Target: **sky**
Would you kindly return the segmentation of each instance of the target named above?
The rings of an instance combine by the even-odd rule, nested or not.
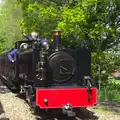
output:
[[[0,0],[0,4],[1,4],[3,0]]]

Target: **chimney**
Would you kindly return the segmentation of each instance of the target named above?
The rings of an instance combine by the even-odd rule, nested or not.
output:
[[[59,30],[53,30],[53,39],[54,47],[55,51],[59,51],[60,50],[61,42],[61,32],[63,31]]]

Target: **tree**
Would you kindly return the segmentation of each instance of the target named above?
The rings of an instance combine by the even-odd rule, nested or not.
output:
[[[118,2],[120,1],[116,0],[86,0],[62,0],[58,1],[52,0],[43,0],[45,1],[39,0],[20,0],[18,1],[22,4],[23,14],[23,19],[21,23],[21,27],[24,31],[29,33],[33,30],[35,30],[39,32],[41,36],[48,38],[46,39],[51,39],[51,30],[57,29],[61,29],[63,32],[63,37],[64,45],[68,44],[74,46],[80,44],[78,45],[83,45],[89,47],[93,50],[101,50],[103,51],[107,49],[112,47],[119,42],[119,35],[116,31],[117,25],[115,24],[115,20],[119,13],[120,8]],[[109,27],[105,26],[109,25]]]
[[[18,6],[18,3],[16,1],[12,0],[4,0],[2,5],[1,6],[0,23],[0,27],[1,25],[0,32],[0,52],[5,52],[9,50],[13,47],[14,47],[14,43],[18,40],[20,40],[22,38],[21,33],[21,32],[20,28],[19,23],[22,17],[21,5],[19,4]]]

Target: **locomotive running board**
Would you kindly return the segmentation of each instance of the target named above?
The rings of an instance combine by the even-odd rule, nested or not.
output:
[[[15,85],[12,84],[12,82],[8,81],[5,76],[1,75],[0,76],[1,82],[5,85],[6,85],[9,90],[14,93],[16,93],[16,89],[17,90],[15,86]]]

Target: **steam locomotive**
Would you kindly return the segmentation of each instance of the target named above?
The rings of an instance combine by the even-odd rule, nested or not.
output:
[[[61,109],[61,111],[69,116],[75,116],[76,114],[76,109],[91,106],[93,106],[97,104],[97,88],[92,85],[91,78],[91,54],[90,50],[81,48],[72,49],[70,48],[63,48],[61,44],[61,31],[57,30],[53,31],[53,40],[52,46],[48,43],[43,45],[41,42],[37,41],[20,41],[16,42],[15,48],[17,49],[17,58],[15,63],[10,63],[7,56],[8,52],[0,56],[0,78],[2,81],[12,92],[17,93],[24,93],[26,99],[30,105],[34,108],[38,107],[42,110],[55,109]]]

